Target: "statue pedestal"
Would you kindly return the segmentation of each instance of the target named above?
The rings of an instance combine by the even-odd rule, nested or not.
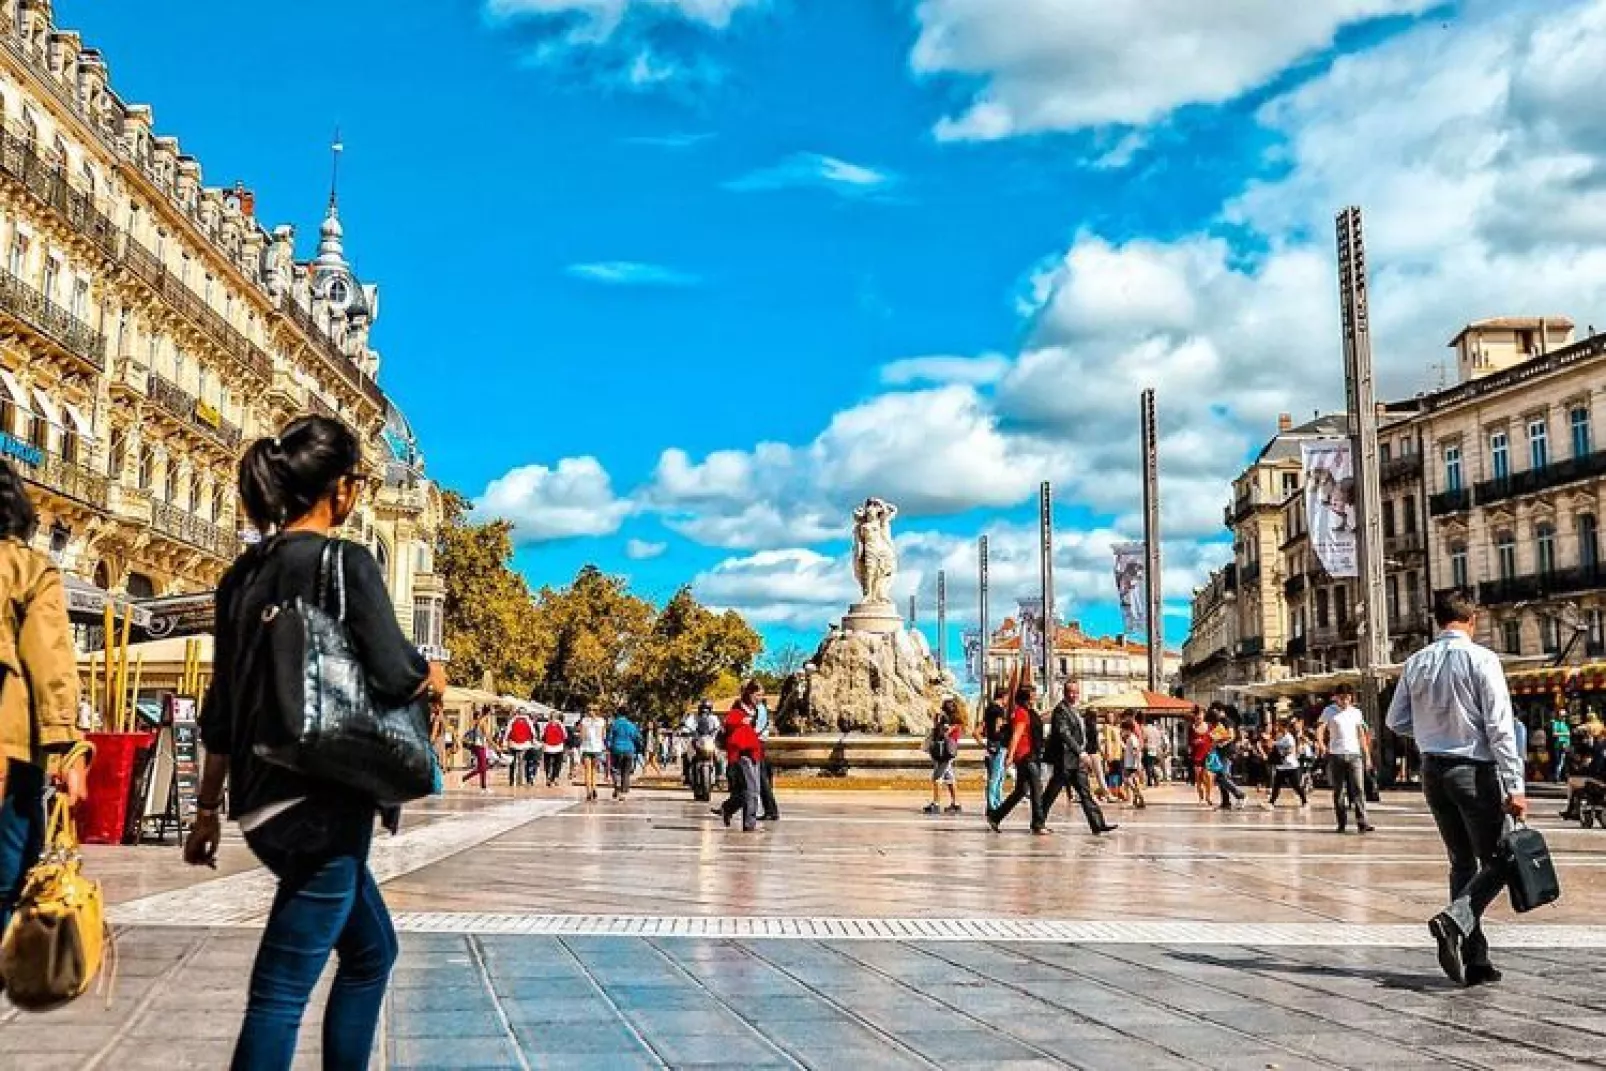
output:
[[[867,601],[852,605],[842,621],[842,627],[845,631],[878,634],[894,634],[903,630],[904,621],[891,601]]]

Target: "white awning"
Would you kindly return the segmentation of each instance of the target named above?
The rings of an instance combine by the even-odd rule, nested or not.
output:
[[[36,385],[33,389],[33,394],[38,407],[36,412],[50,424],[61,427],[61,417],[55,401],[44,391]]]
[[[13,403],[31,412],[32,407],[27,395],[23,390],[12,372],[0,367],[0,385],[10,397]]]
[[[83,440],[91,440],[95,438],[91,422],[79,408],[70,402],[64,402],[63,406],[71,424]]]

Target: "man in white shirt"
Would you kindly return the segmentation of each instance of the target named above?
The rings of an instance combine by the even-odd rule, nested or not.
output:
[[[1333,793],[1333,805],[1339,834],[1346,832],[1349,807],[1354,809],[1359,831],[1363,834],[1374,831],[1367,816],[1365,793],[1365,772],[1371,748],[1371,742],[1364,714],[1354,703],[1354,688],[1347,684],[1339,684],[1333,690],[1331,703],[1322,713],[1318,730],[1318,744],[1327,757],[1328,775]]]
[[[1509,869],[1498,853],[1506,813],[1521,820],[1527,811],[1523,763],[1516,746],[1513,715],[1505,677],[1497,655],[1472,641],[1478,605],[1465,591],[1447,591],[1435,597],[1434,615],[1441,632],[1434,642],[1408,659],[1388,714],[1387,726],[1401,736],[1414,737],[1422,756],[1423,791],[1450,858],[1451,905],[1430,921],[1429,928],[1437,943],[1440,966],[1451,979],[1470,986],[1500,981],[1500,972],[1491,965],[1480,922],[1483,911],[1507,884]]]

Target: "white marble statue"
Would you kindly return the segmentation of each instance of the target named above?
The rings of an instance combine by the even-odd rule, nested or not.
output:
[[[891,604],[892,585],[897,569],[897,555],[891,532],[891,523],[897,512],[897,507],[878,498],[870,498],[854,511],[853,542],[853,564],[855,576],[867,602]]]

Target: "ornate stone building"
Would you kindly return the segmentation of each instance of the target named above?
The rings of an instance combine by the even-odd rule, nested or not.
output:
[[[297,263],[291,227],[265,228],[249,188],[206,185],[200,164],[173,137],[158,134],[149,106],[124,102],[111,87],[106,60],[73,32],[56,29],[49,0],[0,0],[0,450],[30,482],[43,518],[40,538],[70,575],[136,599],[209,590],[240,548],[242,523],[234,497],[234,467],[243,442],[274,430],[298,413],[319,412],[345,419],[371,447],[371,464],[387,478],[351,525],[385,559],[404,629],[439,609],[430,549],[440,510],[407,426],[375,381],[381,362],[368,337],[378,311],[378,289],[357,279],[345,257],[339,210],[332,195],[314,260]]]
[[[1146,645],[1120,637],[1106,638],[1090,636],[1074,621],[1058,627],[1054,653],[1054,676],[1056,687],[1069,679],[1078,682],[1084,700],[1138,688],[1146,688],[1148,683],[1149,650]],[[988,678],[994,685],[1004,680],[1019,665],[1021,657],[1021,638],[1019,624],[1010,617],[995,632],[988,646]],[[1169,691],[1181,664],[1180,653],[1166,650],[1162,666],[1162,691]]]

